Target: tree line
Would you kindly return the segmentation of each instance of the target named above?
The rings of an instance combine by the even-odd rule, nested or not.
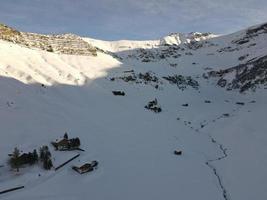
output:
[[[20,150],[16,147],[10,157],[8,162],[12,169],[16,169],[17,173],[21,167],[27,165],[32,165],[40,163],[45,170],[50,170],[53,166],[53,164],[51,158],[51,153],[49,150],[48,146],[41,146],[39,150],[39,156],[37,150],[35,149],[31,152],[21,154]]]

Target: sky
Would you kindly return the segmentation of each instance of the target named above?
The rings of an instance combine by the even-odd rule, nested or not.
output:
[[[148,39],[157,39],[174,32],[180,32],[184,33],[195,32],[211,32],[217,34],[227,34],[257,24],[267,22],[267,0],[0,0],[0,23],[6,24],[22,31],[42,33],[72,33],[93,38],[108,40],[131,39],[141,40]]]

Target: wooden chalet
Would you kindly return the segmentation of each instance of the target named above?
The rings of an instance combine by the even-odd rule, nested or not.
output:
[[[89,172],[90,172],[96,169],[98,165],[98,162],[97,161],[93,161],[90,163],[86,163],[83,165],[79,167],[75,166],[74,166],[71,168],[80,174],[83,174]]]
[[[57,142],[52,142],[51,144],[54,146],[56,150],[62,151],[66,150],[65,151],[70,149],[70,144],[68,139],[64,138],[63,139]]]

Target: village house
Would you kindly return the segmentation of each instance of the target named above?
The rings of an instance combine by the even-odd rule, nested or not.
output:
[[[64,137],[64,138],[58,141],[52,142],[50,143],[54,146],[55,150],[63,151],[74,150],[79,149],[80,143],[80,142],[79,138],[75,138],[69,139]]]
[[[70,146],[69,148],[69,140],[65,138],[63,138],[63,139],[57,142],[58,141],[50,143],[55,147],[55,149],[60,151],[69,150]]]
[[[75,166],[72,167],[72,169],[81,174],[82,174],[93,171],[94,170],[95,170],[98,165],[98,162],[97,161],[93,161],[90,163],[86,163],[83,165],[79,167]]]

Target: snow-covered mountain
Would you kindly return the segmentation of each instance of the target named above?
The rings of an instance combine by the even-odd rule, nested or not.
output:
[[[45,35],[20,32],[4,25],[0,25],[0,118],[1,122],[0,159],[0,192],[13,187],[25,186],[20,190],[0,195],[0,199],[40,199],[53,200],[84,199],[91,198],[95,200],[112,199],[182,199],[239,200],[266,200],[267,172],[266,168],[267,142],[267,126],[265,122],[267,118],[267,24],[260,24],[232,34],[219,36],[209,33],[171,34],[158,40],[142,41],[104,41],[76,36],[72,34],[56,35]],[[18,172],[11,171],[7,161],[15,146],[25,153],[43,145],[48,145],[52,153],[53,163],[55,167],[80,152],[80,157],[56,171],[45,171],[39,165],[25,166]],[[62,152],[54,151],[50,143],[63,135],[65,131],[71,136],[80,138],[83,152],[75,151]],[[80,165],[93,160],[99,161],[99,167],[91,173],[81,175],[71,169],[72,165]],[[175,150],[182,151],[182,155],[174,155]],[[116,96],[118,90],[123,96]]]

